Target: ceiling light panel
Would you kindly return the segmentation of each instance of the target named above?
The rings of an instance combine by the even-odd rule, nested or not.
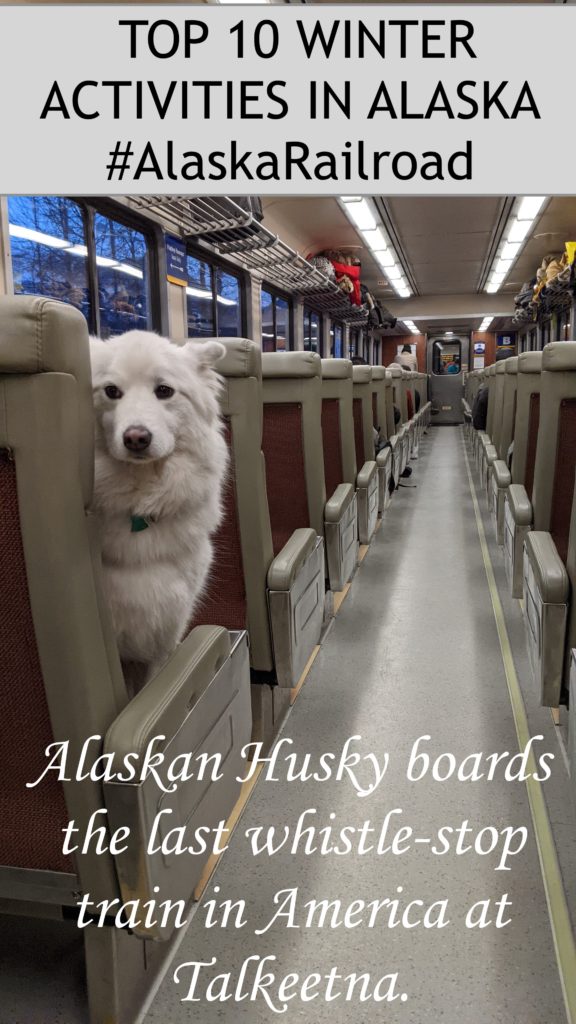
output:
[[[492,265],[492,273],[484,290],[490,293],[497,291],[511,269],[513,264],[522,250],[524,243],[530,238],[533,225],[543,206],[547,197],[539,196],[517,197],[515,202],[511,217],[503,234],[499,248]]]
[[[348,217],[359,231],[373,258],[382,269],[396,293],[402,297],[409,297],[412,293],[408,285],[400,262],[381,222],[376,208],[371,199],[358,196],[340,196],[340,202]]]

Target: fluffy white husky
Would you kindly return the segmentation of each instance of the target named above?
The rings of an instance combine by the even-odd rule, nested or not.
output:
[[[221,491],[227,465],[227,448],[222,433],[218,399],[220,380],[212,367],[226,352],[218,342],[189,342],[182,347],[149,332],[133,331],[106,341],[91,337],[91,357],[96,426],[95,509],[101,522],[104,583],[122,661],[131,665],[130,676],[135,685],[152,676],[164,663],[183,636],[207,578],[212,555],[211,536],[221,519]]]

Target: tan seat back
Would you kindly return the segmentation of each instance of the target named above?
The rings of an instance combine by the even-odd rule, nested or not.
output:
[[[388,421],[386,403],[386,396],[387,392],[386,383],[386,369],[382,366],[372,366],[372,373],[371,387],[372,393],[372,403],[373,425],[379,431],[380,439],[385,441],[388,437]]]
[[[498,452],[500,458],[502,457],[500,453],[500,441],[502,426],[504,403],[504,389],[506,373],[506,361],[502,360],[495,364],[494,393],[494,404],[492,425],[491,440]]]
[[[353,398],[354,430],[357,470],[360,471],[365,462],[374,460],[375,456],[374,435],[372,405],[372,367],[364,365],[353,366]]]
[[[500,459],[506,461],[509,448],[514,439],[517,398],[518,364],[518,357],[510,357],[504,363],[505,369],[503,403],[502,418],[498,449]]]
[[[330,497],[340,483],[349,483],[355,486],[356,476],[356,458],[354,434],[352,364],[349,359],[322,359],[321,367],[322,373],[322,429],[326,494]]]
[[[544,347],[542,362],[541,406],[532,499],[535,529],[549,531],[562,561],[566,561],[576,466],[576,343],[556,342]]]
[[[392,372],[386,368],[385,375],[386,407],[387,433],[388,440],[396,434],[396,428],[394,420],[394,385]]]
[[[512,482],[524,485],[530,499],[532,494],[537,443],[539,430],[542,352],[523,352],[518,359],[516,415],[514,433],[514,449],[512,465]]]
[[[496,401],[496,364],[492,364],[485,372],[485,379],[484,383],[487,385],[489,393],[488,402],[486,431],[491,439],[494,427],[494,416]]]
[[[321,376],[321,359],[317,354],[310,352],[265,353],[262,358],[264,415],[263,448],[266,464],[267,491],[273,540],[274,554],[278,553],[298,527],[312,527],[319,536],[323,536],[324,510],[326,499],[321,419],[322,407]]]
[[[92,735],[102,736],[128,701],[117,652],[99,587],[99,554],[89,510],[93,476],[93,424],[87,324],[74,307],[39,297],[0,297],[0,707],[0,768],[4,781],[0,801],[0,865],[0,895],[11,897],[10,869],[33,869],[39,882],[44,871],[63,873],[60,896],[61,903],[76,902],[72,894],[79,886],[97,899],[117,895],[117,878],[109,856],[84,856],[77,862],[62,855],[62,826],[72,817],[84,835],[90,816],[105,805],[100,783],[56,782],[54,772],[35,788],[26,789],[46,767],[45,749],[52,741],[68,743],[69,764],[73,775],[84,742]],[[91,744],[87,768],[101,751],[101,744]]]
[[[397,407],[400,412],[400,423],[404,423],[408,421],[408,416],[405,381],[405,372],[398,364],[390,364],[389,369],[392,375],[393,391],[393,404]]]
[[[218,373],[224,378],[221,406],[231,461],[232,473],[224,496],[225,514],[214,540],[214,555],[210,575],[210,585],[192,625],[220,625],[230,629],[248,629],[250,637],[250,655],[252,668],[266,673],[274,669],[266,593],[266,577],[273,555],[272,537],[266,490],[265,468],[262,453],[262,359],[260,346],[246,339],[219,337],[218,341],[226,346],[226,355],[217,365]]]

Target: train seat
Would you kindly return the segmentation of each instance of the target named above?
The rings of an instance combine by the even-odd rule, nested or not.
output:
[[[325,480],[327,493],[337,496],[344,493],[353,495],[346,507],[346,515],[339,518],[331,513],[329,501],[326,507],[325,532],[330,583],[333,590],[341,590],[356,568],[358,559],[358,517],[356,487],[356,457],[354,440],[352,362],[346,359],[330,358],[321,361],[322,383],[322,413],[321,422]]]
[[[485,372],[484,379],[484,383],[488,389],[488,410],[486,418],[486,430],[479,430],[477,434],[477,456],[478,470],[482,481],[486,480],[486,468],[484,454],[487,447],[492,446],[492,434],[494,419],[494,407],[496,396],[496,365],[492,364]]]
[[[518,359],[516,410],[514,436],[514,447],[511,471],[511,482],[504,494],[503,530],[504,562],[511,594],[516,598],[522,598],[523,576],[523,551],[525,538],[532,527],[532,495],[537,444],[539,431],[542,352],[521,353]]]
[[[303,572],[309,547],[315,546],[315,535],[301,533],[290,538],[291,546],[275,560],[262,449],[263,419],[262,392],[262,356],[260,347],[248,339],[219,337],[218,341],[226,346],[226,354],[217,366],[224,383],[220,399],[231,462],[231,472],[225,494],[225,516],[214,538],[214,558],[209,586],[193,624],[211,623],[232,628],[248,628],[252,684],[253,739],[270,744],[289,706],[289,688],[295,685],[316,641],[316,632],[310,640],[294,629],[291,616],[275,618],[272,625],[269,608],[268,579],[274,577],[277,585],[291,551],[293,575],[286,580],[285,604],[289,607],[302,586],[299,574]],[[275,652],[284,652],[282,662],[277,665]]]
[[[403,384],[403,369],[397,364],[392,363],[388,368],[392,381],[392,407],[400,413],[400,420],[393,428],[393,433],[389,437],[392,449],[393,471],[393,477],[395,485],[399,484],[400,478],[408,463],[409,453],[409,439],[408,428],[406,424],[407,406],[405,398],[405,390]]]
[[[498,448],[502,419],[504,394],[505,366],[505,361],[501,361],[493,365],[491,400],[489,404],[489,412],[487,428],[487,434],[483,441],[481,449],[481,482],[489,504],[491,503],[491,486],[492,466],[499,456]]]
[[[557,342],[544,347],[542,362],[541,406],[532,498],[534,529],[527,534],[524,544],[523,571],[523,593],[529,655],[543,706],[557,707],[561,699],[565,658],[564,642],[568,617],[570,582],[566,568],[567,563],[576,466],[576,343]]]
[[[272,455],[264,468],[262,449],[265,437],[265,417],[262,406],[262,358],[260,348],[249,340],[218,338],[228,350],[217,366],[225,382],[221,397],[223,415],[231,449],[233,473],[227,501],[227,513],[215,541],[216,559],[211,587],[201,612],[202,617],[218,615],[225,621],[241,612],[246,618],[252,651],[252,701],[256,739],[270,740],[289,705],[289,694],[283,691],[295,686],[320,636],[324,612],[324,550],[315,525],[300,520],[292,527],[288,510],[283,510],[282,482],[271,469]],[[276,466],[281,472],[284,458],[292,449],[286,436],[276,452]],[[293,496],[295,508],[299,508],[297,488]]]
[[[386,367],[384,380],[386,395],[386,408],[387,438],[389,442],[396,432],[396,428],[394,418],[394,399],[393,376],[391,370]]]
[[[382,366],[373,366],[371,384],[373,425],[379,436],[380,441],[388,440],[386,397],[387,393],[386,382],[386,369]],[[378,511],[381,516],[390,503],[390,481],[392,470],[392,462],[391,447],[382,448],[377,454],[376,459],[378,470],[379,494],[378,505]]]
[[[502,410],[499,429],[495,441],[498,458],[493,461],[489,475],[489,502],[495,527],[497,542],[502,547],[504,542],[504,501],[506,490],[511,482],[508,453],[514,440],[514,431],[517,395],[518,357],[511,357],[498,365],[503,367]],[[502,375],[497,374],[497,385]]]
[[[220,781],[182,783],[177,802],[170,796],[173,825],[182,825],[191,836],[195,828],[227,819],[239,795],[238,774],[243,771],[242,749],[251,736],[247,633],[208,627],[193,630],[147,687],[129,699],[99,579],[100,558],[97,523],[91,513],[94,435],[87,324],[76,308],[47,299],[20,296],[0,299],[0,768],[4,782],[0,799],[0,909],[3,913],[60,919],[77,913],[80,892],[95,900],[155,899],[155,885],[165,897],[190,901],[209,853],[195,859],[149,855],[144,837],[165,796],[151,779],[130,784],[75,778],[86,742],[85,773],[104,752],[115,766],[126,752],[140,755],[160,733],[169,760],[181,749],[227,754]],[[83,930],[91,1022],[132,1022],[160,968],[175,930],[163,924],[135,924],[132,933],[111,927]],[[71,820],[84,841],[91,821],[105,822],[107,837],[119,824],[130,827],[130,839],[124,852],[65,851],[61,831]],[[47,772],[46,748],[53,743],[64,745],[67,781],[59,781],[55,771]]]
[[[370,544],[377,522],[379,499],[379,489],[378,468],[375,459],[371,382],[372,378],[372,367],[365,365],[353,366],[353,415],[357,473],[358,517],[358,531],[360,544]]]

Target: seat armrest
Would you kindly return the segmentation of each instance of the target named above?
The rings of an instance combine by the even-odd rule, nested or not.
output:
[[[365,462],[362,468],[357,475],[356,484],[358,488],[364,487],[368,487],[377,471],[377,465],[375,461],[370,460],[370,461]]]
[[[378,452],[376,459],[376,461],[378,468],[386,468],[392,459],[392,450],[390,447],[386,447]]]
[[[326,502],[324,514],[325,521],[331,523],[336,523],[340,521],[346,509],[350,504],[354,497],[354,488],[352,484],[348,483],[343,483],[337,487],[331,498]]]
[[[507,488],[511,482],[511,474],[506,464],[503,460],[496,460],[492,465],[492,474],[498,488],[503,489]]]
[[[311,528],[301,528],[296,530],[272,562],[268,570],[267,581],[268,588],[272,591],[288,591],[294,583],[299,570],[310,554],[314,551],[317,539],[315,531]]]
[[[488,465],[492,465],[498,458],[498,453],[496,448],[492,443],[485,445],[484,454]]]
[[[569,593],[569,581],[565,567],[559,556],[551,534],[544,531],[532,531],[527,536],[525,542],[525,552],[530,561],[543,602],[547,604],[567,604]]]
[[[519,484],[512,484],[508,487],[507,498],[510,510],[516,525],[521,526],[531,526],[532,523],[533,513],[531,502],[523,485]]]
[[[120,768],[126,755],[132,752],[143,755],[150,741],[156,736],[174,736],[183,721],[200,699],[218,671],[230,655],[231,648],[230,635],[225,628],[214,626],[198,626],[185,638],[162,668],[127,705],[111,725],[106,735],[104,749],[113,754],[114,762]]]

